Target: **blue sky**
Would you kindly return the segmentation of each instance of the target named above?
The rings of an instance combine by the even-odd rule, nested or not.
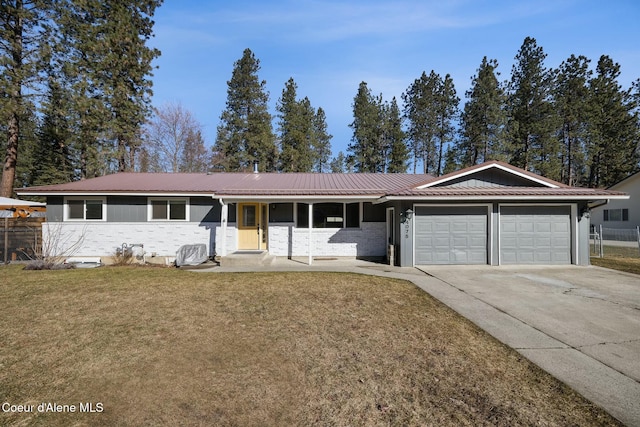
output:
[[[621,66],[620,84],[626,88],[640,76],[640,2],[633,0],[543,0],[521,1],[497,0],[408,0],[402,1],[360,0],[346,1],[290,0],[267,1],[261,0],[212,1],[200,0],[166,0],[155,14],[155,37],[150,44],[163,52],[155,62],[153,105],[160,106],[169,102],[178,102],[191,111],[203,126],[207,145],[213,144],[220,115],[225,107],[227,86],[233,67],[245,48],[250,48],[261,63],[260,79],[266,80],[272,114],[286,82],[291,76],[297,82],[299,98],[307,96],[315,108],[325,109],[334,155],[345,150],[351,139],[352,102],[360,82],[364,80],[375,95],[382,93],[386,101],[395,96],[401,104],[401,94],[423,71],[452,76],[461,103],[483,56],[498,60],[501,81],[509,78],[513,60],[526,36],[534,37],[547,55],[545,66],[556,68],[573,53],[591,58],[593,69],[601,55],[608,55]]]

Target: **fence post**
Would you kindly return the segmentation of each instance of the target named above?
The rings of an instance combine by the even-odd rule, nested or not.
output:
[[[4,258],[4,264],[8,264],[8,226],[9,218],[5,216],[4,221],[4,252],[3,250]]]
[[[603,245],[603,235],[602,224],[599,225],[600,241],[599,243],[600,247],[600,257],[603,258],[604,258]]]
[[[639,254],[640,256],[640,226],[636,226],[637,241],[638,245]]]

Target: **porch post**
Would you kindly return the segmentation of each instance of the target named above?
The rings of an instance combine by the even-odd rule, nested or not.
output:
[[[227,256],[226,239],[227,230],[228,214],[228,204],[224,203],[223,199],[219,199],[221,206],[221,234],[220,243],[221,247],[220,252],[220,256]]]
[[[313,213],[313,203],[309,203],[308,208],[308,265],[312,265],[312,257],[313,259],[312,252],[313,243],[312,240],[312,235]]]

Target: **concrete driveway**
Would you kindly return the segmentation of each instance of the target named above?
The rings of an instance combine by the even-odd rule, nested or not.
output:
[[[640,280],[638,276],[595,267],[555,267],[430,266],[419,268],[431,277],[423,279],[413,278],[416,284],[475,323],[488,332],[567,384],[629,426],[640,426]]]

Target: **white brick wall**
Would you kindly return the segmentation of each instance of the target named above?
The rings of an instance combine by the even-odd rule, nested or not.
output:
[[[51,247],[52,253],[65,256],[92,257],[112,256],[123,243],[132,244],[143,243],[145,254],[155,253],[159,256],[174,256],[181,245],[205,243],[209,252],[213,256],[213,248],[219,248],[222,243],[220,223],[203,223],[151,222],[120,223],[98,222],[87,223],[65,222],[48,222],[43,224],[43,241]],[[313,256],[382,256],[386,255],[385,234],[385,223],[362,223],[361,228],[347,229],[312,229]],[[269,253],[278,256],[308,256],[308,229],[295,229],[293,223],[269,224]],[[237,231],[235,222],[227,225],[226,245],[228,254],[237,250]],[[73,253],[69,253],[68,248],[79,243],[78,248]]]
[[[361,223],[361,228],[327,229],[312,229],[313,256],[343,256],[347,257],[364,256],[384,256],[386,252],[386,224],[382,222],[376,223]],[[269,253],[278,256],[308,256],[309,229],[295,229],[293,223],[269,225]]]
[[[143,244],[145,253],[149,255],[154,252],[159,256],[175,256],[179,247],[186,244],[205,244],[210,252],[220,223],[135,222],[131,223],[121,222],[117,223],[101,222],[83,223],[67,222],[45,222],[43,226],[43,245],[51,247],[52,254],[70,256],[113,256],[117,248],[121,247],[123,243],[132,244]],[[68,249],[75,244],[78,249],[70,253]],[[235,242],[234,236],[227,242]]]

